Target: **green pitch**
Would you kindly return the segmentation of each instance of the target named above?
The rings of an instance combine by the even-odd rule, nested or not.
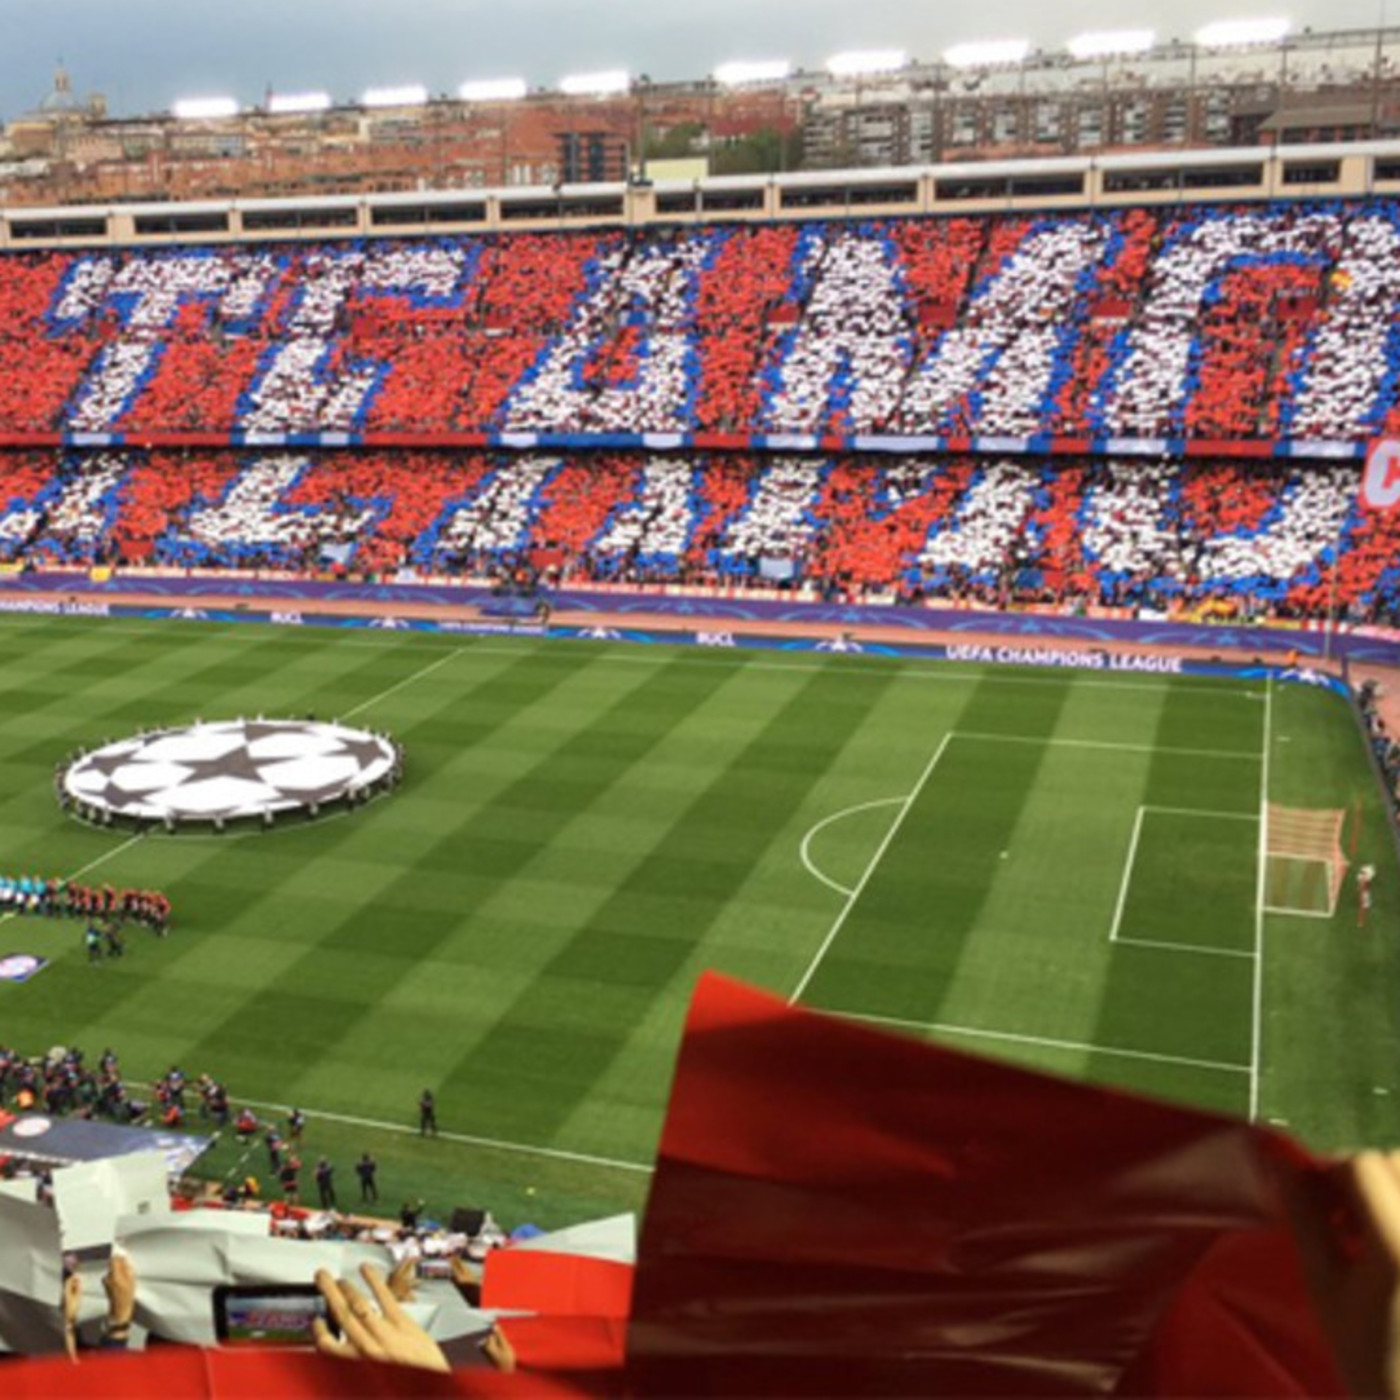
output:
[[[303,1157],[337,1161],[342,1202],[354,1199],[352,1160],[367,1148],[379,1158],[384,1207],[421,1195],[435,1208],[489,1204],[503,1220],[553,1223],[643,1202],[682,1017],[697,973],[712,967],[812,1005],[1061,1073],[1284,1124],[1320,1149],[1396,1141],[1399,873],[1361,739],[1346,706],[1325,692],[1253,682],[956,667],[867,659],[262,628],[12,619],[0,623],[0,870],[164,887],[175,903],[175,933],[163,942],[133,931],[124,961],[88,967],[76,922],[0,922],[0,949],[54,959],[31,983],[0,985],[0,1040],[33,1054],[57,1042],[118,1051],[129,1079],[155,1077],[173,1063],[225,1079],[236,1101],[299,1105],[313,1116]],[[131,837],[85,828],[60,814],[52,794],[53,765],[73,747],[191,718],[311,712],[388,728],[407,746],[407,778],[399,792],[354,815],[242,836]],[[1380,867],[1371,929],[1358,933],[1350,883],[1333,920],[1260,914],[1260,798],[1283,805],[1364,809],[1360,856]],[[412,1130],[423,1087],[436,1090],[443,1138],[424,1144]],[[245,1160],[224,1142],[208,1169],[265,1174],[261,1147]]]

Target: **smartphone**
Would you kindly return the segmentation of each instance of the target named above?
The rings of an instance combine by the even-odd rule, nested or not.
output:
[[[315,1343],[313,1323],[318,1316],[335,1332],[325,1301],[315,1284],[291,1285],[218,1285],[213,1292],[214,1325],[218,1344],[228,1346],[312,1347]]]

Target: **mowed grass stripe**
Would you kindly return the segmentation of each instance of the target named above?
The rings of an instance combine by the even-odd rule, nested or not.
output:
[[[479,807],[464,801],[461,816],[425,833],[412,860],[399,848],[393,877],[370,897],[336,909],[337,920],[246,1009],[212,1027],[191,1054],[214,1063],[240,1062],[241,1072],[260,1083],[286,1077],[285,1066],[271,1044],[256,1045],[259,1028],[293,1027],[303,1053],[299,1063],[311,1068],[324,1057],[362,1065],[364,1099],[386,1112],[404,1112],[423,1084],[398,1080],[393,1068],[398,1059],[424,1073],[439,1055],[457,1060],[460,1030],[451,1021],[412,1010],[395,1014],[383,1008],[397,986],[420,964],[434,959],[462,918],[519,875],[564,824],[615,779],[619,767],[639,761],[724,678],[700,686],[664,668],[657,673],[625,678],[625,688],[577,727],[560,731],[557,744],[537,754],[524,772]],[[563,658],[527,654],[478,692],[479,706],[448,704],[448,733],[460,742],[465,724],[476,725],[475,743],[487,744],[518,715],[525,682],[541,702],[587,668]],[[465,895],[461,907],[430,914],[415,898],[421,881],[448,876]],[[591,778],[564,785],[549,782],[552,764],[596,758]],[[433,728],[431,715],[406,730],[406,748],[423,753],[422,735]],[[529,810],[528,831],[507,815]]]
[[[1209,953],[1249,953],[1253,951],[1258,838],[1258,821],[1242,820],[1231,814],[1214,815],[1201,811],[1145,806],[1141,812],[1137,842],[1127,879],[1117,939],[1131,943],[1156,942]]]
[[[714,916],[697,941],[686,965],[637,1025],[603,1077],[581,1098],[561,1131],[561,1140],[599,1150],[619,1143],[652,1142],[668,1081],[670,1048],[675,1045],[685,1013],[693,974],[705,967],[775,991],[791,992],[829,928],[840,899],[803,869],[798,854],[804,834],[822,818],[878,794],[906,793],[915,774],[927,763],[929,730],[946,732],[973,685],[920,688],[891,683],[883,688],[839,751],[825,758],[824,769],[789,810],[775,814],[774,830],[755,837],[751,864],[741,886]],[[774,697],[772,709],[802,675],[780,677],[766,670],[745,677],[746,687],[761,687]],[[866,706],[863,690],[827,677],[829,704]],[[874,829],[858,856],[862,866],[883,835],[890,818],[885,810],[885,827]],[[718,701],[737,708],[733,686]],[[708,846],[700,843],[692,853],[696,859],[708,858]],[[655,775],[641,770],[636,780],[648,786]]]
[[[705,786],[637,867],[502,1014],[496,1025],[462,1060],[443,1085],[444,1094],[464,1106],[472,1122],[502,1124],[515,1136],[531,1130],[542,1141],[552,1140],[580,1103],[588,1100],[660,996],[672,990],[682,1000],[689,988],[676,985],[684,970],[698,970],[695,955],[706,934],[745,885],[752,868],[865,720],[884,687],[877,681],[859,698],[836,696],[821,674],[810,676],[773,711],[757,734],[709,775]],[[510,1079],[497,1072],[506,1063],[515,1069]]]
[[[1049,742],[1015,825],[1005,842],[1005,855],[989,874],[985,899],[944,998],[927,1016],[941,1023],[1083,1045],[1093,1041],[1102,987],[1112,955],[1109,937],[1123,851],[1151,761],[1149,753],[1084,750]],[[1078,722],[1083,698],[1077,687],[1063,709],[1057,732]],[[1151,1046],[1132,1039],[1115,1043],[1127,1059]]]
[[[553,1141],[600,1155],[645,1158],[653,1142],[691,973],[708,964],[787,992],[829,926],[841,899],[806,875],[796,855],[803,832],[850,803],[905,793],[943,732],[955,728],[1149,746],[1165,734],[1171,746],[1224,753],[1247,747],[1238,722],[1262,711],[1240,684],[1156,682],[1106,690],[1095,675],[972,673],[857,657],[787,666],[782,657],[503,642],[474,646],[364,715],[409,739],[412,773],[397,796],[356,816],[238,840],[144,841],[110,862],[113,881],[173,885],[193,917],[166,944],[134,936],[125,967],[84,967],[76,927],[13,921],[5,926],[13,950],[56,951],[60,961],[25,987],[0,987],[6,1039],[29,1049],[74,1039],[94,1053],[111,1042],[139,1080],[180,1060],[188,1071],[226,1067],[196,1062],[210,1026],[244,1017],[248,1043],[226,1068],[234,1092],[403,1123],[423,1083],[447,1082],[529,985],[645,866],[718,769],[733,759],[794,691],[819,675],[834,703],[860,706],[878,671],[883,694],[840,751],[810,752],[823,777],[774,822],[742,881],[694,941],[676,974],[650,997],[603,1074],[579,1090]],[[1212,1084],[1246,1075],[1148,1063],[1128,1078],[1080,1046],[1098,1035],[1108,926],[1136,804],[1255,812],[1258,765],[1246,759],[1159,768],[1155,798],[1142,779],[1152,754],[1093,750],[1048,745],[939,1008],[919,1007],[916,1022],[948,1021],[1058,1038],[1064,1045],[996,1048],[1033,1064],[1231,1108]],[[217,672],[179,719],[236,696],[242,709],[346,710],[462,646],[458,639],[193,624],[120,625],[67,619],[19,627],[0,619],[0,635],[15,653],[0,678],[26,692],[17,710],[0,694],[0,847],[4,868],[73,869],[124,839],[61,821],[48,791],[52,756],[78,740],[147,722],[161,691],[220,657],[255,661],[238,679]],[[1368,833],[1359,856],[1381,866],[1375,936],[1357,934],[1350,896],[1339,921],[1269,921],[1264,1104],[1323,1148],[1390,1141],[1400,1052],[1397,947],[1384,934],[1400,916],[1400,885],[1383,813],[1351,717],[1333,697],[1280,687],[1273,778],[1276,799],[1306,806],[1367,801]],[[596,715],[608,682],[619,696],[666,667],[689,679],[723,671],[726,683],[538,848],[536,856],[478,905],[476,878],[453,870],[449,851],[419,863],[457,821],[483,809]],[[480,1172],[476,1153],[405,1139],[387,1182],[386,1192],[423,1193],[441,1209],[460,1199],[505,1202],[523,1159],[510,1153]],[[621,970],[614,986],[558,976],[536,1011],[607,1026],[614,1002],[643,995]],[[334,983],[366,996],[400,966],[391,953],[399,922],[443,929],[445,938],[377,1001],[338,1022]],[[1070,680],[1074,690],[1047,725],[1010,710],[976,723],[957,714],[974,685],[1041,700]],[[633,1205],[561,1169],[527,1179],[554,1200]],[[510,1135],[444,1094],[444,1118],[464,1131]],[[603,752],[559,764],[560,790],[612,763]],[[1216,1013],[1209,1004],[1178,1009],[1173,1033],[1199,1048],[1196,1028]],[[269,986],[304,995],[283,1020],[253,1011]],[[342,1165],[363,1146],[358,1129],[331,1136],[314,1140]],[[502,834],[523,838],[537,822],[534,809],[499,808]],[[364,937],[308,957],[361,911]],[[868,856],[885,828],[854,822],[848,839]],[[505,669],[516,673],[481,713],[477,688]],[[151,693],[129,721],[108,721],[99,710]],[[531,687],[536,663],[570,672],[563,685]],[[942,1024],[935,1034],[987,1052],[992,1043]],[[928,854],[910,869],[910,897],[925,898]],[[322,1039],[295,1021],[302,1004],[320,1025],[345,1029]],[[1150,1049],[1137,1025],[1100,1043]],[[908,974],[896,959],[884,967],[885,986],[899,990]],[[504,1098],[515,1067],[487,1066]],[[335,704],[294,697],[319,681]],[[703,839],[690,849],[698,864],[716,860]],[[1148,974],[1165,995],[1171,969]],[[656,968],[644,943],[637,972]]]
[[[103,677],[53,694],[33,695],[27,705],[17,705],[15,695],[0,711],[0,763],[13,784],[0,806],[0,830],[10,859],[44,872],[67,872],[89,863],[112,839],[64,818],[53,799],[51,785],[53,765],[75,747],[100,742],[105,735],[122,736],[152,718],[180,685],[198,684],[193,678],[204,674],[208,691],[190,692],[192,714],[199,711],[200,701],[218,698],[227,649],[215,646],[181,649],[169,644],[159,653],[139,647],[140,664],[127,668],[124,647],[101,635],[88,633],[79,638],[84,649],[99,662]],[[141,718],[128,723],[112,715],[135,695],[147,697],[132,707]]]
[[[730,675],[708,700],[683,718],[636,764],[614,769],[615,780],[559,827],[514,878],[471,902],[471,914],[389,994],[348,1039],[377,1040],[400,1034],[401,1023],[436,1014],[445,1028],[421,1059],[433,1068],[444,1055],[452,1058],[433,1078],[440,1083],[454,1064],[496,1024],[502,1005],[521,992],[638,866],[655,858],[654,846],[743,739],[765,723],[782,697],[808,678],[751,675],[746,667]],[[674,1027],[663,1043],[653,1043],[645,1094],[610,1117],[608,1134],[597,1144],[568,1135],[570,1147],[602,1151],[648,1151],[655,1137]],[[607,988],[595,986],[588,998],[573,997],[561,1016],[611,1021],[615,1012]],[[561,790],[607,756],[560,755],[550,767],[551,786],[556,772]],[[528,808],[516,813],[507,808],[499,815],[528,842],[540,833],[538,815]],[[538,1142],[538,1133],[528,1124],[516,1132]],[[451,999],[446,988],[465,985],[465,992]],[[510,1073],[498,1065],[493,1074],[508,1077]],[[694,858],[705,859],[705,849],[696,847]]]
[[[211,1026],[233,1026],[242,1019],[253,1037],[228,1064],[212,1059],[208,1066],[231,1076],[255,1094],[286,1088],[288,1063],[317,1063],[329,1047],[325,1037],[326,1011],[334,1012],[335,989],[308,964],[306,948],[349,918],[373,909],[374,890],[402,876],[401,865],[337,862],[335,848],[373,825],[391,804],[386,802],[342,821],[329,821],[242,839],[153,840],[137,850],[159,853],[185,873],[168,884],[183,928],[157,951],[165,965],[162,980],[151,982],[151,953],[117,968],[101,983],[70,964],[82,996],[94,998],[89,1034],[139,1047],[146,1044],[153,1015],[164,1020],[157,1042],[179,1042],[184,1058],[196,1055]],[[503,722],[526,694],[545,695],[579,670],[562,659],[523,655],[508,662],[493,658],[490,675],[474,689],[457,681],[436,702],[449,709],[481,693],[484,709]],[[324,1008],[321,1014],[273,1025],[248,1008],[262,1008],[273,984],[290,977]],[[430,763],[410,764],[402,794],[432,768]],[[184,993],[174,1016],[168,999],[176,986]],[[393,927],[385,927],[379,947],[392,939]],[[500,703],[493,707],[486,696],[498,692]],[[276,1061],[276,1072],[268,1072],[268,1056]],[[510,672],[530,671],[531,681]]]
[[[1340,697],[1308,687],[1275,686],[1270,801],[1285,806],[1349,811],[1344,848],[1351,867],[1333,920],[1265,917],[1260,1115],[1312,1140],[1346,1151],[1366,1146],[1393,1147],[1396,1139],[1396,1106],[1400,1091],[1400,940],[1400,881],[1389,813],[1353,717]],[[1375,902],[1366,931],[1357,927],[1355,868],[1366,863],[1376,865]]]
[[[967,941],[972,937],[991,885],[1050,746],[1039,744],[1002,744],[953,738],[845,920],[840,932],[807,985],[803,999],[810,1004],[911,1020],[935,1020],[955,977]],[[1050,737],[1074,682],[1064,675],[1053,689],[1018,690],[982,683],[970,694],[953,727]]]
[[[168,942],[133,948],[140,956],[103,969],[100,981],[74,957],[44,974],[22,1006],[40,1018],[58,1013],[90,1023],[92,1035],[142,1034],[154,1013],[171,1020],[165,1001],[174,985],[186,980],[183,964],[203,958],[205,937],[246,920],[273,938],[288,931],[286,921],[310,913],[304,906],[280,907],[278,885],[316,867],[318,857],[379,813],[377,805],[355,818],[241,837],[152,838],[127,851],[101,871],[104,882],[154,885],[168,889],[176,910],[177,935]],[[237,1015],[243,994],[258,990],[285,965],[285,957],[270,955],[276,944],[265,944],[255,978],[192,978],[188,1005],[201,1008],[194,1040],[219,1014]],[[59,865],[59,856],[81,843],[83,851],[110,851],[122,837],[118,833],[92,831],[63,818],[47,793],[42,796],[53,829],[33,835],[34,870],[77,869],[76,859]],[[288,713],[314,709],[325,675],[315,667],[323,648],[308,648],[300,666],[280,668],[269,683],[269,692],[285,700]],[[362,672],[368,663],[359,656],[336,660]],[[167,1024],[166,1036],[177,1033]]]
[[[335,677],[359,674],[367,684],[357,693],[372,693],[368,683],[382,676],[422,663],[410,648],[401,646],[392,653],[358,656],[338,651],[328,638],[300,648],[289,657],[279,634],[271,634],[259,646],[234,649],[216,637],[186,648],[171,647],[130,666],[120,647],[97,654],[98,672],[84,683],[29,706],[24,728],[31,742],[8,752],[10,759],[52,761],[66,753],[65,741],[92,746],[106,737],[121,737],[138,728],[190,722],[193,718],[236,715],[243,710],[269,713],[290,711],[307,697],[323,695],[333,702]]]
[[[48,732],[47,739],[27,742],[19,757],[13,754],[5,762],[32,765],[34,780],[16,786],[14,796],[0,802],[0,823],[29,833],[17,846],[33,848],[25,863],[39,862],[46,871],[68,871],[90,859],[91,841],[105,838],[79,833],[78,824],[62,815],[52,799],[50,784],[54,763],[78,745],[91,746],[106,737],[121,737],[149,722],[182,722],[198,715],[223,717],[241,712],[294,714],[318,711],[322,698],[333,698],[342,686],[362,695],[385,674],[419,661],[413,654],[387,656],[384,663],[319,645],[302,651],[263,677],[255,663],[215,656],[193,673],[174,654],[126,675],[118,682],[94,682],[80,702],[94,707],[86,722],[76,717],[65,722],[46,712],[36,724],[26,722],[26,733]],[[109,708],[100,708],[113,685],[120,685],[124,699]],[[132,696],[131,682],[139,676],[150,702]],[[12,734],[16,721],[10,716],[0,738]],[[235,675],[243,684],[229,684]]]
[[[1252,1052],[1252,960],[1118,943],[1103,989],[1094,1042],[1115,1045],[1127,1044],[1168,1054],[1249,1066]],[[1242,812],[1258,809],[1259,765],[1159,753],[1152,760],[1142,798],[1144,805]],[[1263,713],[1260,706],[1241,716],[1237,709],[1215,712],[1203,707],[1199,693],[1174,689],[1165,700],[1158,726],[1159,740],[1176,748],[1184,738],[1214,737],[1221,747],[1260,751]],[[1226,899],[1194,909],[1190,937],[1221,948],[1252,948],[1253,911],[1248,902]],[[1227,890],[1253,881],[1255,848],[1239,840],[1241,823],[1217,821],[1222,845],[1212,854],[1190,839],[1178,848],[1181,858],[1243,861],[1246,870],[1229,872]],[[1092,1058],[1087,1071],[1092,1078],[1158,1092],[1172,1093],[1169,1076],[1148,1066],[1126,1073],[1103,1056]],[[1207,1105],[1239,1114],[1248,1110],[1248,1083],[1219,1084]]]

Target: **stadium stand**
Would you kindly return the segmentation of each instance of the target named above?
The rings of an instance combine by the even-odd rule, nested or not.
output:
[[[518,234],[286,245],[18,253],[0,263],[0,434],[86,434],[238,441],[249,435],[412,436],[424,446],[458,434],[513,443],[533,433],[582,442],[679,434],[679,444],[780,447],[785,436],[902,438],[925,449],[944,439],[994,439],[1032,451],[1090,441],[1246,445],[1252,450],[1302,451],[1298,444],[1356,444],[1396,417],[1400,346],[1392,328],[1400,284],[1400,204],[1382,199],[1058,214]]]
[[[1336,463],[1001,458],[568,455],[395,451],[105,451],[54,456],[37,450],[8,456],[0,468],[0,559],[53,567],[100,563],[246,570],[261,568],[386,575],[407,566],[428,574],[496,577],[523,568],[551,583],[621,582],[733,588],[789,586],[836,598],[913,602],[936,598],[999,604],[1041,602],[1235,618],[1319,616],[1328,608],[1337,543],[1336,596],[1352,621],[1395,623],[1400,617],[1400,522],[1357,503],[1358,468]]]
[[[1400,520],[1358,500],[1360,442],[1400,423],[1400,203],[1372,201],[831,223],[23,254],[0,261],[0,563],[39,569],[95,566],[492,579],[790,591],[828,599],[1101,609],[1225,621],[1325,616],[1400,626]],[[1183,1357],[1225,1355],[1211,1289],[1247,1303],[1243,1331],[1303,1341],[1235,1350],[1250,1376],[1210,1376],[1209,1388],[1260,1389],[1286,1371],[1298,1390],[1341,1388],[1303,1280],[1307,1248],[1336,1223],[1307,1192],[1344,1174],[1269,1133],[991,1067],[710,984],[677,1082],[694,1095],[663,1138],[627,1359],[636,1393],[673,1391],[698,1378],[716,1389],[897,1390],[1005,1393],[1009,1378],[1050,1388],[1184,1393]],[[1079,1216],[1017,1227],[1006,1267],[954,1347],[928,1328],[1000,1222],[1092,1169]],[[852,1363],[833,1373],[830,1348],[803,1315],[815,1265],[838,1297]],[[772,1101],[799,1105],[825,1132],[820,1153],[770,1130]],[[993,1313],[1030,1299],[1054,1325],[1007,1346]],[[621,1311],[589,1313],[586,1297],[569,1320],[608,1324],[607,1382],[622,1379]],[[891,1148],[885,1173],[862,1177],[869,1093]],[[942,1087],[950,1111],[905,1118],[917,1082]],[[945,1265],[949,1221],[975,1197],[981,1215]],[[988,1112],[973,1142],[959,1119],[970,1083]],[[737,1027],[766,1052],[757,1067],[718,1032]],[[1197,1165],[1177,1197],[1160,1184],[1184,1161]],[[756,1369],[767,1336],[789,1369]],[[711,1309],[749,1286],[759,1307]],[[694,1219],[729,1222],[699,1242]],[[1064,1274],[1044,1286],[1046,1248]],[[511,1338],[528,1357],[530,1317]]]

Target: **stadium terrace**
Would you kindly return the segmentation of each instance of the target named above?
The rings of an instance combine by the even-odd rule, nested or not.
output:
[[[1013,217],[869,220],[295,245],[12,254],[0,270],[0,436],[9,441],[373,444],[813,447],[828,444],[925,451],[968,443],[990,450],[1209,450],[1351,457],[1395,419],[1400,362],[1390,332],[1400,205],[1377,199]]]

